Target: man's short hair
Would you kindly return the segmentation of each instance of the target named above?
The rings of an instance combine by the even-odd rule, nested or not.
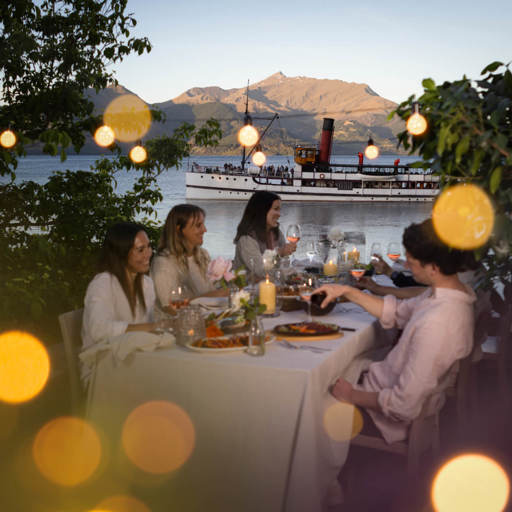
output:
[[[434,229],[432,220],[430,218],[419,224],[412,224],[405,229],[403,235],[403,244],[405,248],[412,256],[423,264],[431,263],[437,265],[442,273],[446,275],[452,275],[458,272],[476,268],[476,263],[472,251],[457,250],[446,245],[439,239]]]

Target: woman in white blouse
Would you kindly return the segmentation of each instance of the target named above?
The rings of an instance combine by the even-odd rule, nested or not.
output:
[[[189,204],[180,204],[172,208],[167,217],[159,242],[157,253],[151,264],[151,276],[154,282],[158,306],[164,310],[168,308],[171,297],[171,290],[181,287],[183,298],[194,298],[200,296],[215,296],[228,295],[226,290],[217,290],[207,277],[207,273],[210,257],[207,251],[201,247],[204,234],[207,230],[205,224],[205,213],[203,209],[197,206]]]
[[[152,251],[149,240],[143,226],[128,222],[114,224],[108,231],[103,246],[99,266],[100,272],[93,279],[87,288],[84,304],[82,335],[84,348],[129,331],[152,331],[158,326],[152,322],[152,315],[155,299],[154,287],[151,278],[144,274],[148,273]]]

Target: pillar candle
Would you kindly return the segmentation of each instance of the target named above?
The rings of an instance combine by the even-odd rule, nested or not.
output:
[[[273,283],[269,281],[269,278],[267,274],[266,280],[260,282],[259,287],[259,300],[260,304],[266,305],[266,309],[263,314],[272,314],[275,312],[276,304],[276,288]]]
[[[323,271],[324,275],[329,276],[337,275],[338,269],[337,263],[332,260],[330,260],[323,264]]]
[[[354,263],[358,263],[359,261],[360,254],[358,250],[354,247],[353,250],[348,253],[348,258],[349,260],[353,260]]]

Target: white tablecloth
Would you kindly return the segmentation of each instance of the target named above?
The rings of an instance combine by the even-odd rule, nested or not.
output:
[[[334,482],[347,456],[352,420],[351,411],[341,420],[339,428],[346,431],[346,442],[333,441],[323,428],[323,416],[328,407],[336,402],[327,390],[339,375],[343,375],[354,358],[372,346],[375,335],[374,318],[353,304],[338,304],[332,312],[318,320],[356,328],[356,332],[344,332],[339,339],[309,343],[332,350],[321,354],[302,350],[290,350],[276,343],[268,345],[264,357],[253,357],[241,352],[207,354],[194,352],[180,346],[131,354],[123,362],[116,362],[108,352],[100,356],[89,390],[88,416],[93,421],[113,429],[109,431],[119,443],[119,432],[123,421],[136,406],[150,400],[166,400],[179,405],[188,413],[195,427],[196,443],[192,456],[164,485],[173,509],[188,512],[202,511],[236,512],[261,511],[312,512],[324,510],[328,486]],[[275,324],[305,320],[305,313],[299,311],[264,320],[264,327],[270,330]]]

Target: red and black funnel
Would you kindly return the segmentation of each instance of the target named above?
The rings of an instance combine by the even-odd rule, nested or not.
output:
[[[324,118],[319,151],[318,163],[329,165],[332,144],[332,140],[334,127],[334,119],[330,118]]]

